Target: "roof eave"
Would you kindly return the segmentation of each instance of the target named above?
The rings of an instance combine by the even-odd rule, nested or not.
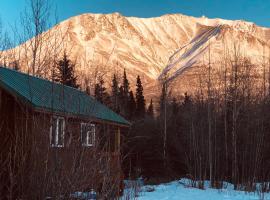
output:
[[[86,120],[100,122],[104,122],[106,123],[115,125],[128,128],[129,126],[130,128],[131,124],[130,122],[124,123],[113,121],[105,119],[97,118],[93,116],[89,116],[85,115],[77,114],[55,110],[47,108],[39,107],[32,104],[34,108],[35,113],[36,112],[50,114],[54,114],[58,115],[67,116],[73,118],[78,118]]]

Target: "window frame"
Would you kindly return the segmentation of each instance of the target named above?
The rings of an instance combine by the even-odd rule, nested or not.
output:
[[[96,125],[94,123],[90,123],[82,122],[80,126],[81,138],[81,143],[83,147],[93,147],[95,146],[96,136]],[[89,131],[89,130],[84,134],[86,134],[86,138],[85,140],[87,141],[83,141],[85,137],[83,137],[83,126],[89,127],[87,126],[93,127],[93,131]],[[92,143],[89,143],[90,133],[93,138],[92,141]]]
[[[64,145],[65,143],[65,137],[66,125],[65,118],[61,116],[53,116],[51,119],[50,136],[50,145],[51,147],[62,148],[66,145]],[[61,144],[60,145],[58,140],[59,138],[59,124],[61,119],[63,123],[63,129],[61,135],[63,143]],[[56,120],[55,135],[55,143],[53,143],[53,126],[54,120]]]

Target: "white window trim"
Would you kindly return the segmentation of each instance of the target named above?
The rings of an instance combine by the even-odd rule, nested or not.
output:
[[[63,117],[57,116],[53,116],[51,119],[50,135],[50,146],[52,147],[63,148],[64,146],[65,130],[66,126],[65,128],[65,118]],[[59,122],[62,118],[63,122],[63,131],[62,136],[63,144],[58,144],[59,126]],[[57,132],[56,133],[57,137],[55,139],[55,144],[52,143],[53,131],[53,122],[54,124],[53,120],[56,120],[56,128]]]
[[[91,147],[95,146],[95,142],[96,132],[95,124],[91,123],[81,123],[81,138],[82,146],[87,147]],[[83,134],[82,136],[83,132],[82,133],[83,129],[83,126],[88,126],[88,125],[92,127],[94,127],[93,131],[94,129],[93,133],[92,133],[89,131],[87,131],[86,136],[86,143],[84,143],[83,138]],[[89,141],[90,134],[94,134],[93,135],[93,142],[90,144],[88,143]]]

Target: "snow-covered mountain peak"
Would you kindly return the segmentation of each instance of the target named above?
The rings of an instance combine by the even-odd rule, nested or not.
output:
[[[150,91],[153,84],[163,72],[167,70],[172,73],[173,78],[180,76],[183,72],[197,65],[201,65],[211,42],[212,56],[213,61],[220,59],[225,41],[230,45],[235,42],[240,41],[244,52],[254,60],[261,56],[263,45],[267,45],[270,40],[270,29],[266,28],[260,27],[253,23],[240,20],[211,19],[204,16],[200,17],[193,17],[180,14],[169,14],[158,17],[147,18],[129,17],[125,17],[119,13],[103,14],[96,14],[88,13],[73,17],[62,22],[47,32],[52,33],[63,33],[60,40],[58,34],[50,34],[49,41],[63,41],[62,47],[62,51],[67,50],[72,60],[76,60],[78,73],[83,75],[82,80],[86,76],[90,76],[96,70],[103,71],[109,79],[113,73],[121,73],[125,67],[132,82],[135,82],[137,75],[140,75],[146,84],[146,91]],[[15,52],[20,52],[20,58],[22,61],[31,58],[28,53],[24,58],[23,53],[24,50],[23,45],[16,47]],[[48,52],[44,50],[43,54]]]

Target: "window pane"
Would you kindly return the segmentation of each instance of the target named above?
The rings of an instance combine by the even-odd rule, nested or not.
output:
[[[82,145],[85,146],[92,146],[94,145],[95,129],[94,125],[92,124],[81,124],[81,133]]]
[[[56,147],[60,147],[64,146],[64,136],[65,126],[65,122],[64,118],[57,117],[53,117],[52,119],[51,134],[51,142],[50,140],[51,146]]]
[[[57,144],[57,140],[56,142],[57,138],[56,140],[57,134],[57,119],[55,118],[53,118],[51,130],[51,145],[54,146]]]
[[[89,128],[89,144],[94,145],[95,139],[95,127],[92,123]]]
[[[92,145],[93,143],[92,132],[90,131],[88,131],[87,134],[88,137],[87,138],[88,140],[87,141],[88,145]]]
[[[60,146],[63,146],[64,144],[64,119],[62,119],[60,118],[58,122],[58,136],[57,134],[58,138],[58,144],[56,145]]]

